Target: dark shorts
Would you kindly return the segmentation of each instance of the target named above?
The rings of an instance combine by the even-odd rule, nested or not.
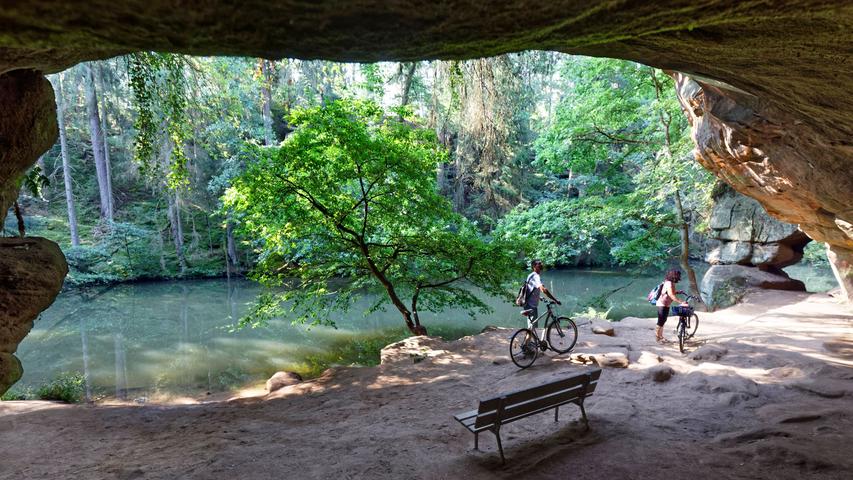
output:
[[[664,326],[665,323],[669,314],[670,308],[662,306],[658,306],[658,318],[657,325],[661,327]]]

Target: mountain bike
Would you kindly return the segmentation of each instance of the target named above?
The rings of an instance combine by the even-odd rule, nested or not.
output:
[[[557,316],[553,311],[554,302],[542,298],[546,303],[546,312],[530,322],[530,328],[522,328],[515,332],[510,340],[510,357],[515,365],[523,369],[533,364],[540,352],[544,352],[549,348],[559,354],[563,354],[572,350],[576,343],[578,334],[577,326],[571,318],[563,316]],[[537,332],[536,325],[544,316],[545,320],[543,331],[544,335],[540,338]]]
[[[689,305],[691,299],[701,301],[698,296],[687,295],[686,300],[687,306],[671,306],[671,312],[679,317],[675,332],[678,339],[680,352],[684,354],[684,346],[687,340],[693,337],[698,328],[699,320],[695,312],[693,307]]]

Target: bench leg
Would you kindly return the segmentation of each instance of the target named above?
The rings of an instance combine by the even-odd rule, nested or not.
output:
[[[555,410],[555,422],[558,422],[558,417],[559,407],[556,407]]]
[[[475,432],[475,439],[474,446],[474,450],[479,450],[478,447],[478,438],[479,432]]]
[[[505,460],[504,453],[502,447],[499,429],[493,431],[496,437],[497,443],[501,457],[502,465],[505,465]]]
[[[589,430],[589,424],[587,416],[585,410],[583,401],[582,401],[578,403],[582,413],[582,417],[586,426],[586,430]]]

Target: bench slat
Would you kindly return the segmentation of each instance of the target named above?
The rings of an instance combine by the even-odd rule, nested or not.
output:
[[[559,391],[565,390],[575,386],[583,384],[589,378],[590,383],[597,380],[600,375],[600,369],[585,372],[569,377],[528,389],[512,392],[491,398],[480,402],[479,411],[482,412],[496,410],[501,398],[505,398],[505,407],[514,404],[523,402]]]
[[[501,423],[508,423],[535,411],[541,411],[544,409],[552,408],[558,405],[568,403],[572,400],[590,395],[594,389],[595,383],[591,383],[585,391],[583,384],[574,386],[574,387],[549,394],[549,395],[531,399],[526,401],[505,406],[501,416]],[[498,413],[496,409],[488,412],[478,411],[475,426],[478,428],[487,425],[491,425],[495,423]]]
[[[460,422],[466,419],[475,417],[477,415],[478,411],[477,409],[461,413],[454,416],[455,419]]]

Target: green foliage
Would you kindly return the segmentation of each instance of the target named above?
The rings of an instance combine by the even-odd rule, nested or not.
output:
[[[816,267],[828,267],[829,263],[826,252],[826,244],[821,242],[813,241],[808,243],[804,249],[804,255],[802,260],[803,262]]]
[[[652,262],[666,256],[666,252],[678,243],[678,239],[672,230],[660,231],[638,213],[641,209],[629,196],[622,195],[611,197],[587,197],[570,200],[550,200],[529,208],[520,207],[514,210],[501,220],[495,232],[496,236],[511,239],[519,237],[536,239],[536,246],[531,254],[548,264],[562,266],[631,264]]]
[[[367,93],[368,98],[381,98],[384,93],[384,81],[379,66],[375,64],[361,64],[360,66],[361,72],[364,77],[364,81],[360,87]]]
[[[603,311],[599,309],[607,306],[600,306],[598,308],[591,306],[586,306],[586,309],[577,311],[572,314],[572,318],[576,319],[580,317],[595,320],[607,320],[608,316],[610,312],[610,308]]]
[[[153,160],[158,142],[168,143],[169,159],[166,171],[169,185],[176,188],[188,185],[187,158],[183,148],[189,136],[187,109],[187,86],[184,56],[165,53],[139,52],[128,55],[128,68],[134,102],[137,109],[137,115],[134,127],[137,133],[134,143],[135,158],[143,173],[153,178],[162,173],[160,166]]]
[[[402,340],[410,336],[410,332],[403,328],[391,328],[368,334],[356,335],[331,345],[324,352],[306,356],[302,363],[293,366],[292,370],[299,374],[304,378],[315,378],[319,376],[327,369],[336,365],[374,366],[379,365],[381,358],[381,350],[391,344]],[[463,326],[455,326],[437,325],[430,328],[430,335],[439,337],[448,341],[456,340],[464,336],[477,333],[477,329],[467,328]]]
[[[12,387],[0,396],[0,401],[11,401],[30,400],[36,397],[31,388],[27,388],[22,390]]]
[[[50,180],[44,173],[39,165],[34,165],[27,173],[20,178],[18,187],[26,189],[33,197],[42,198],[45,187],[46,189],[50,184]]]
[[[83,399],[84,387],[84,378],[82,374],[76,373],[65,372],[59,374],[50,382],[38,388],[35,395],[40,399],[45,400],[62,401],[68,403],[78,403]]]
[[[448,202],[436,193],[434,171],[447,156],[431,131],[417,126],[413,118],[386,115],[375,103],[340,99],[323,107],[296,110],[289,121],[297,128],[279,148],[259,149],[257,160],[226,194],[225,205],[240,214],[242,230],[259,238],[260,257],[256,277],[267,285],[286,288],[262,299],[250,323],[274,314],[278,303],[287,302],[299,321],[333,322],[329,314],[346,310],[356,298],[368,292],[380,293],[380,300],[372,309],[382,308],[384,301],[412,296],[411,310],[439,311],[454,305],[473,311],[487,312],[490,308],[467,287],[474,286],[489,294],[505,294],[504,283],[513,275],[514,259],[508,244],[501,240],[486,242],[464,218],[451,212]]]

